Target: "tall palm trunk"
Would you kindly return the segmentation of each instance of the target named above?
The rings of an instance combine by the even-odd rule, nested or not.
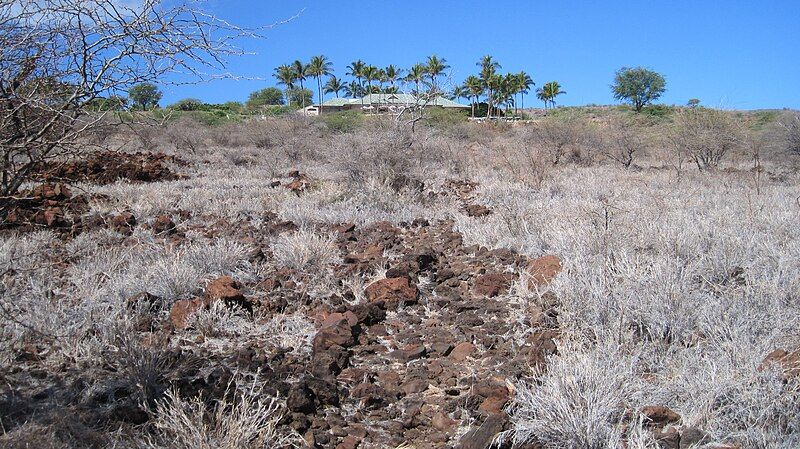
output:
[[[318,96],[319,109],[319,113],[321,113],[323,98],[322,88],[321,81],[321,77],[319,76],[317,77],[318,85],[318,90],[319,98]]]
[[[491,112],[492,100],[491,101],[492,95],[492,89],[487,87],[487,110],[486,117],[488,120],[491,116]]]
[[[300,84],[300,90],[301,102],[304,116],[305,114],[306,116],[305,105],[305,98],[303,90],[304,90],[303,81],[302,79],[299,80]]]

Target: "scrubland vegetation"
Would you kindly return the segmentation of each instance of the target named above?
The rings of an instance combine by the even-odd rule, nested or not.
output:
[[[527,124],[475,123],[435,116],[411,132],[388,118],[353,114],[249,120],[211,126],[184,117],[159,126],[116,131],[95,138],[121,145],[123,152],[160,151],[176,157],[165,167],[181,176],[167,181],[95,183],[90,176],[72,183],[72,194],[87,197],[88,208],[72,215],[66,209],[63,225],[6,223],[1,242],[2,308],[3,444],[7,447],[356,447],[487,447],[491,444],[549,448],[686,447],[791,448],[800,444],[800,380],[798,376],[800,265],[798,160],[794,147],[797,116],[792,111],[742,112],[683,107],[639,115],[625,107],[559,108]],[[416,293],[394,307],[375,289],[402,277]],[[545,255],[556,255],[561,267],[544,283],[528,265]],[[326,362],[326,337],[349,354],[349,362]],[[361,318],[377,296],[386,318]],[[325,317],[356,312],[355,324],[334,324]],[[327,334],[345,329],[345,342]],[[401,375],[393,382],[385,369]]]
[[[727,111],[705,108],[694,98],[684,107],[653,104],[666,89],[666,78],[646,68],[624,68],[616,73],[612,94],[631,106],[555,107],[565,90],[554,80],[536,90],[546,110],[519,110],[534,81],[524,73],[498,75],[499,64],[488,54],[454,95],[469,99],[472,118],[418,101],[381,114],[352,111],[308,117],[283,102],[303,106],[322,92],[393,89],[400,80],[414,84],[416,99],[444,94],[446,61],[433,55],[403,76],[397,66],[380,69],[357,60],[348,67],[349,84],[331,76],[330,61],[321,56],[278,67],[275,74],[287,92],[270,87],[253,93],[246,103],[209,104],[189,97],[161,111],[158,82],[184,83],[228,76],[225,59],[245,53],[233,44],[260,36],[264,29],[242,29],[183,3],[60,0],[56,2],[0,1],[0,415],[0,446],[12,448],[359,448],[788,449],[800,446],[800,117],[794,110]],[[529,120],[492,120],[504,110]]]

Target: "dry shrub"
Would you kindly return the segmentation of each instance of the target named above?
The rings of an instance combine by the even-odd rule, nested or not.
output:
[[[281,234],[272,246],[277,263],[281,266],[312,272],[318,272],[325,269],[332,264],[338,261],[339,257],[338,249],[335,243],[336,235],[332,234],[321,235],[308,228],[302,228],[291,234]]]
[[[187,151],[194,154],[205,146],[209,135],[209,126],[204,125],[189,117],[183,116],[166,124],[164,132],[166,140],[174,146],[176,151],[183,152]]]
[[[737,122],[728,114],[723,111],[704,108],[686,108],[675,112],[673,125],[669,132],[669,139],[674,149],[681,159],[687,158],[693,161],[699,170],[715,169],[729,153],[741,147],[743,132],[741,124]]]
[[[408,176],[416,166],[422,163],[425,156],[419,150],[419,146],[415,146],[414,137],[409,131],[388,126],[382,126],[378,125],[368,129],[363,129],[351,134],[344,134],[335,136],[332,143],[332,151],[331,158],[335,166],[344,176],[349,183],[356,185],[362,185],[369,181],[375,181],[381,184],[390,184],[400,175]]]
[[[800,115],[796,114],[792,114],[788,119],[784,120],[781,124],[785,132],[785,145],[790,154],[800,156]]]
[[[166,392],[165,398],[158,406],[153,424],[159,433],[159,440],[147,439],[146,446],[153,449],[169,448],[180,449],[251,449],[295,447],[300,440],[296,434],[286,434],[277,430],[278,423],[283,416],[285,407],[278,399],[264,395],[258,390],[256,380],[248,381],[243,375],[236,375],[232,380],[223,398],[210,405],[200,397],[184,399],[175,391]]]
[[[537,123],[526,131],[526,141],[539,145],[544,149],[549,160],[554,166],[564,162],[589,163],[592,159],[592,152],[595,142],[595,138],[592,128],[587,120],[575,114],[571,113],[548,117]]]
[[[500,162],[501,167],[510,173],[514,179],[529,185],[539,188],[549,179],[555,169],[554,166],[549,158],[550,154],[545,150],[538,146],[527,145],[523,142],[505,139],[490,146],[492,153]]]
[[[602,153],[603,157],[620,164],[627,169],[633,165],[636,157],[645,151],[647,144],[640,125],[629,118],[624,117],[620,117],[613,120],[603,132],[601,142]]]
[[[161,143],[161,138],[163,135],[163,130],[159,127],[148,124],[139,123],[131,126],[131,130],[139,144],[139,150],[147,152],[157,151]]]

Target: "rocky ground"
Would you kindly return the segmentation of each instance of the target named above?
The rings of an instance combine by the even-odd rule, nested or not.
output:
[[[163,376],[149,380],[151,390],[144,396],[121,379],[132,364],[118,357],[87,371],[66,361],[53,371],[46,344],[29,344],[16,351],[16,362],[2,373],[4,398],[0,404],[0,417],[6,433],[33,420],[45,426],[66,418],[56,413],[72,412],[64,431],[81,438],[86,448],[109,444],[103,433],[114,428],[146,429],[159,396],[174,387],[185,397],[200,396],[210,403],[225,395],[227,385],[237,371],[257,373],[270,394],[284,399],[286,412],[279,424],[280,431],[296,433],[308,447],[344,449],[390,447],[488,449],[499,434],[511,428],[508,413],[518,379],[546,367],[548,357],[557,353],[559,297],[547,288],[562,271],[562,260],[553,253],[530,257],[506,248],[492,249],[466,244],[454,221],[419,219],[394,224],[383,221],[360,227],[352,223],[316,224],[315,234],[331,236],[337,253],[329,273],[338,284],[337,293],[324,297],[314,292],[321,273],[278,264],[270,242],[279,236],[296,232],[301,226],[267,210],[258,229],[249,223],[218,220],[199,226],[190,211],[176,210],[148,222],[130,212],[112,213],[89,212],[93,197],[65,184],[71,180],[103,185],[121,178],[135,183],[179,179],[179,161],[165,156],[104,154],[42,171],[41,182],[24,193],[3,225],[5,234],[50,229],[67,241],[89,230],[107,229],[121,235],[120,246],[135,243],[137,229],[151,230],[157,241],[180,249],[189,233],[232,239],[249,248],[249,262],[263,267],[257,278],[241,281],[225,275],[198,286],[197,296],[171,303],[146,291],[128,298],[127,305],[137,318],[133,334],[139,354],[128,354],[133,358],[151,353]],[[278,346],[259,338],[221,336],[203,330],[196,316],[209,312],[233,314],[263,324],[277,317],[301,314],[314,325],[306,347]],[[683,448],[712,441],[701,428],[682,425],[679,414],[658,403],[629,413],[641,415],[662,448]],[[465,217],[488,217],[495,212],[475,195],[478,181],[451,178],[438,193],[399,178],[397,188],[414,188],[426,195],[451,196]],[[303,195],[316,184],[314,178],[295,170],[269,182],[271,187]],[[798,352],[778,351],[766,359],[784,367],[787,376],[798,376]],[[536,303],[512,301],[510,291],[523,288],[538,293]],[[346,279],[365,279],[361,285],[347,286]],[[70,261],[58,261],[67,270]]]

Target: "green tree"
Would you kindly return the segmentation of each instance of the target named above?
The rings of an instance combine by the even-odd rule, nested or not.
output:
[[[553,108],[555,105],[555,100],[558,95],[566,94],[566,92],[561,89],[561,85],[556,81],[552,81],[544,84],[541,88],[537,89],[537,98],[543,101],[546,109],[547,109],[548,102]]]
[[[289,104],[295,106],[301,106],[307,103],[311,103],[313,93],[311,90],[303,88],[293,88],[288,91]]]
[[[457,100],[463,98],[469,100],[470,96],[469,90],[463,85],[459,85],[454,87],[450,96],[452,100]]]
[[[484,89],[482,81],[477,76],[471,75],[467,77],[464,83],[464,86],[470,94],[471,112],[471,117],[475,117],[475,105],[479,100],[480,96],[484,94]],[[474,96],[474,102],[472,99]]]
[[[285,89],[285,96],[288,100],[289,94],[289,90],[294,89],[294,83],[296,79],[296,75],[294,70],[291,66],[287,65],[282,65],[276,68],[273,76],[277,79],[279,85],[283,85]]]
[[[153,83],[143,83],[132,86],[128,93],[133,107],[145,110],[157,107],[163,95],[161,91]]]
[[[644,106],[658,99],[666,91],[666,82],[663,76],[655,71],[641,67],[632,68],[624,67],[616,72],[614,82],[611,87],[615,99],[631,103],[636,112],[640,112]]]
[[[385,75],[387,80],[394,89],[397,80],[401,78],[403,70],[393,65],[388,65],[384,70]]]
[[[331,75],[326,83],[323,87],[324,93],[334,93],[336,98],[339,98],[339,92],[345,90],[345,85],[342,80],[339,79],[335,76]]]
[[[353,77],[357,80],[358,84],[361,89],[359,89],[360,97],[362,97],[362,107],[363,105],[363,84],[362,80],[365,68],[367,66],[365,62],[359,59],[353,62],[347,66],[348,71],[346,74]]]
[[[535,86],[535,82],[526,72],[522,71],[517,74],[518,84],[520,96],[520,108],[524,110],[524,95],[530,92],[530,87]]]
[[[362,86],[357,80],[353,80],[343,86],[344,93],[347,97],[352,98],[362,97],[363,101],[364,91]]]
[[[413,82],[415,85],[414,95],[420,95],[420,84],[423,82],[427,72],[425,65],[419,63],[412,66],[407,75],[405,79],[409,82]]]
[[[127,105],[128,100],[124,97],[116,95],[111,95],[106,98],[97,98],[86,105],[93,111],[103,112],[113,111],[118,112],[124,110]]]
[[[201,100],[194,98],[187,98],[179,101],[172,105],[168,106],[169,109],[173,109],[181,111],[195,111],[203,109],[204,104]]]
[[[275,87],[268,87],[260,90],[255,91],[250,94],[246,103],[247,108],[251,109],[255,109],[270,105],[284,105],[284,95],[282,91]]]
[[[307,71],[308,66],[304,64],[299,60],[295,60],[291,65],[291,66],[295,73],[295,78],[299,83],[299,87],[301,92],[305,90],[303,83],[306,79]],[[302,103],[300,104],[305,114],[306,96],[298,94],[300,99]],[[310,98],[308,102],[311,102]]]
[[[482,81],[487,101],[487,118],[491,116],[493,95],[492,87],[496,84],[495,76],[497,69],[501,68],[500,64],[494,60],[491,55],[484,55],[477,64],[480,68],[480,80]]]
[[[427,74],[430,76],[432,89],[434,92],[438,92],[437,78],[444,75],[445,72],[450,66],[446,64],[446,60],[444,58],[440,58],[435,55],[430,55],[427,59],[425,66]]]
[[[372,65],[369,65],[364,68],[363,72],[363,76],[367,84],[367,93],[369,94],[373,93],[372,90],[372,82],[379,79],[379,72],[378,68]],[[371,96],[370,99],[371,102]]]
[[[317,79],[318,89],[318,103],[321,105],[324,99],[323,96],[323,88],[320,77],[330,75],[332,72],[332,64],[325,55],[321,55],[312,57],[307,67],[307,73]]]
[[[698,107],[701,101],[700,100],[696,98],[692,98],[687,101],[687,106],[691,108],[695,108]]]

